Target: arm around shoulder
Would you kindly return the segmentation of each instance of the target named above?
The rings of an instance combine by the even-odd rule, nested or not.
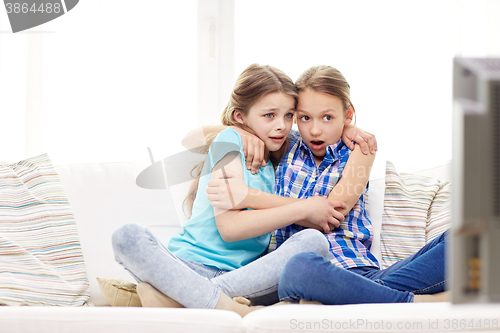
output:
[[[369,180],[371,170],[375,157],[375,153],[369,152],[365,155],[361,150],[359,146],[355,145],[354,149],[351,153],[342,173],[341,178],[329,194],[328,199],[343,201],[347,207],[337,210],[345,215],[347,215],[357,202],[365,190]]]

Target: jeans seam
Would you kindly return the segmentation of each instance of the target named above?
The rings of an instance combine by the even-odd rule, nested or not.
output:
[[[274,285],[272,286],[267,288],[250,294],[242,295],[244,297],[250,297],[260,296],[268,294],[269,293],[265,293],[265,292],[276,288],[277,290],[278,285]]]
[[[299,302],[301,298],[297,296],[287,296],[279,299],[281,300],[279,301],[285,301],[294,303],[298,303]]]
[[[213,295],[210,298],[208,302],[205,306],[206,309],[213,309],[216,307],[217,303],[220,298],[222,291],[222,290],[219,286],[215,285],[213,286],[215,286]]]
[[[438,286],[445,284],[447,280],[445,280],[443,281],[438,283],[431,286],[429,286],[423,289],[418,290],[414,290],[413,293],[418,294],[425,294],[425,291],[427,291]]]

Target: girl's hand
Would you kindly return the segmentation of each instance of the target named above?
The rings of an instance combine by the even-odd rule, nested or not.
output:
[[[353,141],[355,141],[360,147],[363,154],[367,155],[369,150],[373,154],[378,150],[377,146],[377,142],[374,135],[363,130],[355,126],[351,125],[346,125],[343,131],[342,138],[343,142],[347,145],[349,149],[353,150],[354,146]]]
[[[324,233],[329,233],[335,228],[339,227],[340,221],[344,221],[344,215],[336,210],[334,208],[345,208],[345,204],[340,201],[329,200],[325,197],[318,196],[314,196],[304,200],[305,206],[309,216],[308,216],[307,220],[310,222],[319,226],[323,229]]]
[[[255,135],[248,132],[236,126],[230,126],[240,135],[242,142],[242,146],[246,161],[246,168],[252,172],[252,174],[256,174],[259,170],[259,166],[266,167],[266,162],[264,158],[265,148],[264,142],[260,138]]]
[[[226,210],[240,210],[249,207],[248,197],[249,189],[243,179],[229,170],[225,170],[226,179],[222,176],[218,179],[213,179],[208,181],[208,185],[206,189],[207,193],[207,198],[211,203],[214,208],[220,208]]]

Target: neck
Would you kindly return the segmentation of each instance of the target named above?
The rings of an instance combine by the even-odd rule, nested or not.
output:
[[[313,154],[314,159],[318,167],[319,167],[319,166],[322,162],[324,158],[324,156],[317,156]]]

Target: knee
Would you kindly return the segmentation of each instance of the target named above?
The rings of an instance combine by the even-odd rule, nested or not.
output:
[[[303,252],[295,255],[289,259],[284,268],[281,275],[279,285],[283,282],[287,283],[289,282],[293,282],[293,285],[302,285],[306,284],[311,281],[311,275],[314,271],[314,262],[318,259],[325,260],[317,254],[312,252]]]
[[[295,255],[287,262],[281,274],[278,286],[279,288],[279,295],[280,299],[298,297],[298,299],[303,298],[307,288],[314,281],[315,263],[318,260],[324,261],[325,259],[314,252],[303,252]]]
[[[122,226],[115,231],[112,235],[112,245],[115,255],[124,254],[133,251],[138,242],[139,236],[143,234],[146,228],[140,224],[131,223]]]
[[[304,249],[303,247],[304,252],[313,252],[323,257],[329,257],[329,250],[330,246],[328,241],[325,235],[319,231],[315,229],[306,229],[297,234],[297,235],[301,237],[304,244]]]

